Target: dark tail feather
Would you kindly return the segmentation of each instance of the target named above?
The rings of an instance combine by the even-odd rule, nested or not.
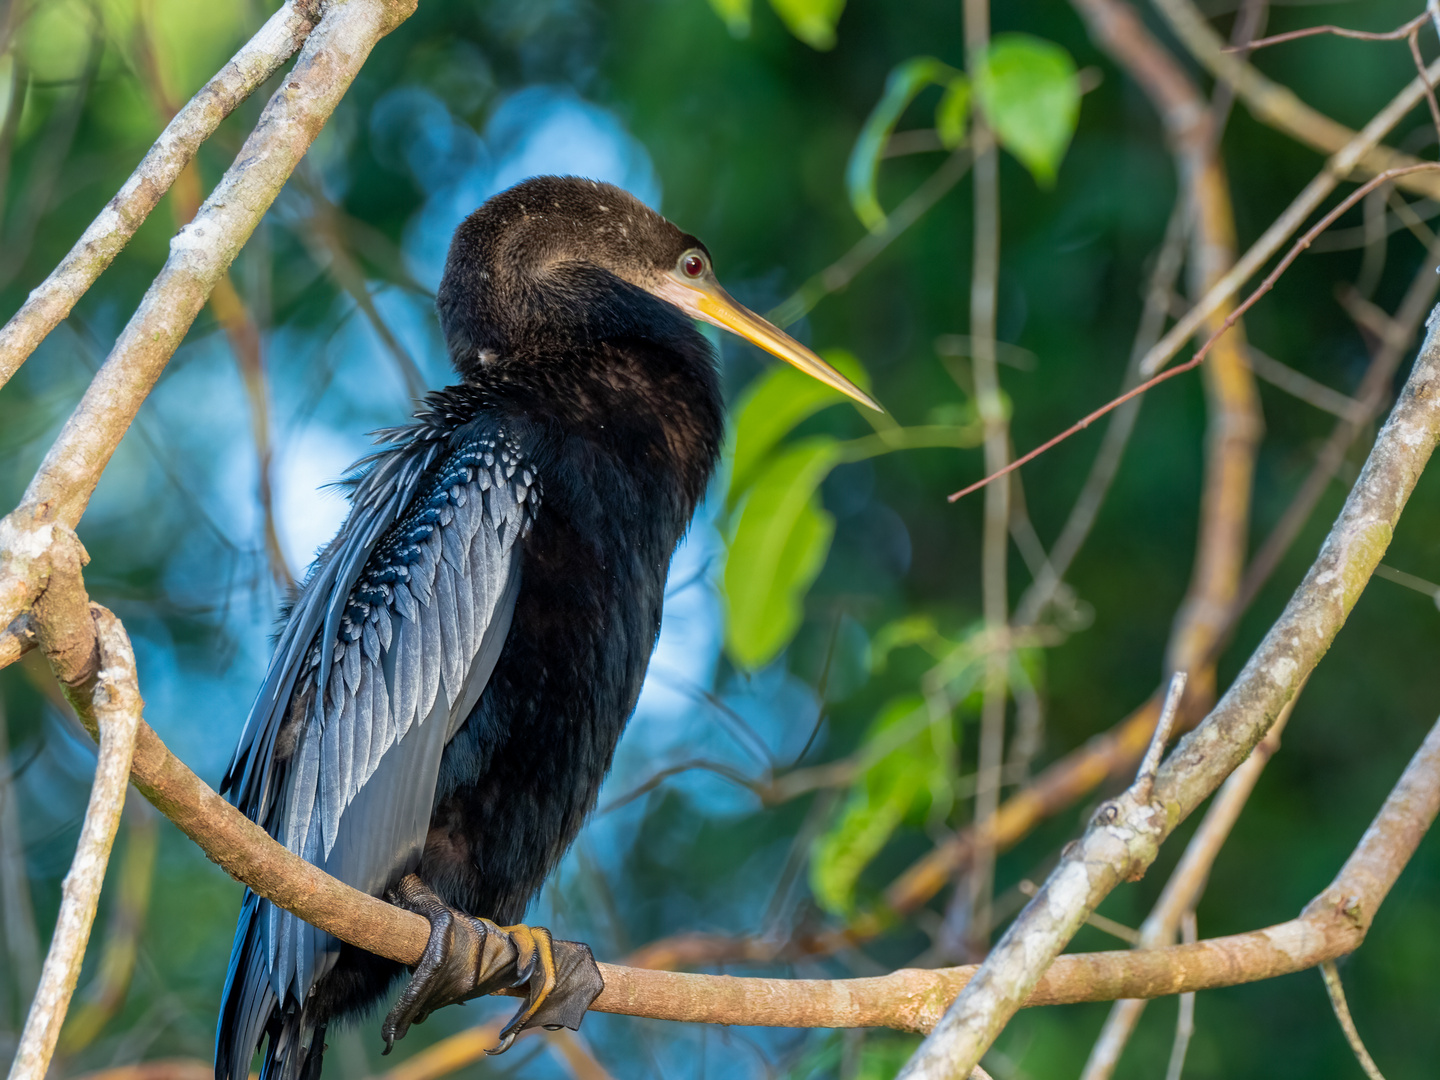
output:
[[[215,1080],[248,1080],[251,1062],[262,1038],[269,1036],[260,1080],[318,1080],[324,1045],[325,1025],[315,1023],[292,998],[282,1008],[270,980],[261,925],[263,915],[260,898],[247,890],[238,922],[221,1007],[216,1039]]]

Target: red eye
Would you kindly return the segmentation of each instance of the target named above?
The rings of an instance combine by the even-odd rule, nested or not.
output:
[[[681,265],[685,274],[690,277],[697,277],[701,276],[705,269],[705,263],[703,258],[698,254],[688,254],[682,261]]]

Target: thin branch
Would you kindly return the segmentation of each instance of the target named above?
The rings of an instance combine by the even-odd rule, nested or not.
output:
[[[803,317],[828,295],[843,289],[897,238],[915,223],[959,182],[971,166],[972,154],[968,146],[957,149],[924,181],[888,215],[884,227],[875,233],[868,232],[848,251],[828,267],[814,275],[793,294],[770,312],[767,317],[778,326],[786,327]]]
[[[1072,563],[1087,538],[1115,476],[1139,414],[1141,399],[1137,397],[1114,411],[1086,480],[1049,554],[1049,559],[1017,606],[1014,621],[1021,625],[1035,622],[1060,587]],[[1188,214],[1182,196],[1173,208],[1164,238],[1145,290],[1143,308],[1120,389],[1122,393],[1135,385],[1140,361],[1162,334],[1168,299],[1183,263]]]
[[[311,170],[301,170],[302,187],[312,204],[312,214],[300,232],[317,263],[327,266],[332,277],[355,301],[385,348],[395,362],[408,394],[417,401],[424,398],[426,385],[417,363],[395,336],[374,303],[363,270],[346,243],[339,209],[328,199],[317,179],[310,175]]]
[[[1359,188],[1328,213],[1298,240],[1265,279],[1225,320],[1190,360],[1164,371],[1092,412],[1061,433],[982,479],[948,496],[948,501],[953,502],[1002,478],[1087,427],[1093,422],[1133,398],[1142,394],[1170,377],[1187,372],[1200,364],[1225,332],[1233,326],[1236,320],[1271,289],[1282,274],[1324,229],[1371,190],[1392,179],[1399,173],[1378,176]],[[1440,170],[1440,163],[1425,163],[1404,169],[1400,172]]]
[[[1242,45],[1225,47],[1221,51],[1227,54],[1254,51],[1278,44],[1318,35],[1328,34],[1358,40],[1379,42],[1404,40],[1430,20],[1429,12],[1421,14],[1394,30],[1386,32],[1369,32],[1345,28],[1330,24],[1306,28],[1263,38]]]
[[[1107,917],[1091,912],[1085,919],[1086,924],[1124,942],[1133,948],[1141,944],[1139,931]],[[1039,893],[1041,887],[1026,878],[1019,883],[1018,888],[1022,895],[1032,898]]]
[[[1426,69],[1425,78],[1417,77],[1369,121],[1363,129],[1328,159],[1323,169],[1275,220],[1236,263],[1159,342],[1141,364],[1141,373],[1148,376],[1159,370],[1207,320],[1251,278],[1351,172],[1366,153],[1374,149],[1383,137],[1408,114],[1426,92],[1427,81],[1440,76],[1440,59]],[[1430,163],[1413,161],[1378,173],[1377,177],[1401,178],[1425,171]],[[1175,0],[1156,0],[1168,4]]]
[[[1226,51],[1227,43],[1213,28],[1191,0],[1152,0],[1153,4],[1191,55],[1216,78],[1228,85],[1257,120],[1326,155],[1338,154],[1356,140],[1356,133],[1304,103],[1289,88],[1274,82],[1238,55]],[[1393,168],[1416,164],[1418,159],[1377,143],[1364,148],[1350,167],[1362,175],[1374,175]],[[1401,185],[1420,194],[1440,198],[1440,178],[1421,174],[1411,174],[1400,181]],[[1407,88],[1408,102],[1405,112],[1418,103],[1424,90],[1416,81]]]
[[[1133,789],[1101,807],[1083,837],[1069,848],[1037,897],[1009,927],[978,972],[900,1075],[906,1080],[932,1080],[964,1073],[980,1058],[1090,912],[1122,881],[1143,875],[1165,837],[1248,756],[1332,642],[1383,555],[1400,514],[1440,436],[1440,321],[1432,317],[1432,328],[1405,388],[1319,555],[1285,609],[1222,700],[1198,728],[1184,738],[1158,774],[1152,802],[1141,802]]]
[[[43,590],[49,549],[56,540],[54,526],[75,527],[109,459],[209,295],[260,220],[354,78],[376,41],[410,14],[416,0],[334,0],[306,42],[294,69],[270,100],[237,158],[190,224],[171,241],[171,255],[31,481],[20,507],[0,523],[0,624],[9,625]]]
[[[1319,967],[1332,1008],[1357,1061],[1369,1080],[1384,1080],[1383,1075],[1363,1044],[1349,1009],[1337,967],[1333,960],[1327,960]]]
[[[1246,359],[1257,376],[1273,386],[1317,409],[1346,420],[1363,420],[1368,412],[1359,401],[1337,391],[1272,357],[1253,346],[1247,346]]]
[[[142,708],[133,652],[123,628],[110,612],[96,608],[94,632],[99,651],[99,666],[92,685],[84,689],[99,738],[99,751],[94,782],[74,859],[63,884],[61,907],[40,980],[9,1075],[10,1080],[44,1080],[83,961],[127,787],[135,739]]]
[[[988,474],[1001,469],[1009,458],[1009,424],[999,381],[996,354],[1000,216],[998,147],[994,136],[981,118],[974,121],[974,233],[969,305],[969,341],[977,409],[984,426],[984,460]],[[974,819],[981,840],[976,846],[965,884],[965,945],[973,955],[983,955],[990,940],[995,848],[983,839],[999,807],[1007,705],[1009,655],[995,650],[986,655],[977,761]],[[999,636],[1008,625],[1009,609],[1007,565],[1011,495],[1008,483],[987,488],[984,510],[981,561],[982,612],[988,633]],[[965,43],[971,71],[981,71],[990,41],[989,0],[963,0]]]
[[[25,303],[0,331],[0,386],[4,385],[42,340],[63,319],[134,234],[205,141],[220,123],[299,49],[319,17],[317,0],[288,0],[259,31],[177,114],[115,197],[105,207],[58,266],[29,296]]]
[[[1194,1031],[1195,992],[1182,993],[1179,998],[1176,1030],[1166,1074],[1166,1080],[1181,1080],[1185,1060]],[[1183,938],[1186,944],[1196,943],[1198,931],[1194,910],[1186,912],[1182,918]]]
[[[1412,340],[1440,288],[1440,246],[1436,247],[1416,274],[1393,319],[1388,320],[1381,341],[1354,396],[1364,409],[1364,415],[1339,421],[1317,455],[1315,463],[1275,525],[1253,555],[1222,638],[1227,637],[1296,540],[1359,434],[1379,412],[1388,394],[1395,372],[1407,353]]]
[[[1171,734],[1188,679],[1188,672],[1178,670],[1171,677],[1162,709],[1149,745],[1141,761],[1134,783],[1137,792],[1147,803],[1154,786],[1154,781]]]
[[[1274,751],[1278,749],[1280,736],[1298,699],[1298,693],[1286,706],[1267,735],[1221,787],[1140,930],[1137,948],[1156,948],[1171,945],[1184,914],[1196,908],[1214,862]],[[1090,1053],[1080,1080],[1109,1080],[1147,1004],[1146,999],[1123,999],[1116,1001]]]

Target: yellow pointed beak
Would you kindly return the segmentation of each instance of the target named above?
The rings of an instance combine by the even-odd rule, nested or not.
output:
[[[684,281],[672,276],[664,276],[657,284],[647,286],[649,291],[696,318],[734,333],[856,401],[878,412],[885,411],[879,403],[813,352],[772,324],[738,303],[708,275],[693,281]]]

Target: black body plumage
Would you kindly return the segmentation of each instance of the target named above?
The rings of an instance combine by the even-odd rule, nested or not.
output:
[[[641,286],[699,244],[617,188],[573,178],[538,178],[493,198],[459,227],[436,304],[460,383],[431,395],[414,423],[381,433],[385,447],[358,466],[349,518],[299,588],[224,786],[238,806],[294,851],[358,888],[379,896],[412,871],[449,906],[504,923],[517,922],[592,810],[658,636],[667,568],[717,460],[724,425],[712,350],[684,313]],[[318,1077],[326,1024],[373,1008],[405,968],[332,939],[247,891],[237,929],[217,1035],[216,1080],[243,1079],[257,1045],[266,1039],[263,1080]]]

